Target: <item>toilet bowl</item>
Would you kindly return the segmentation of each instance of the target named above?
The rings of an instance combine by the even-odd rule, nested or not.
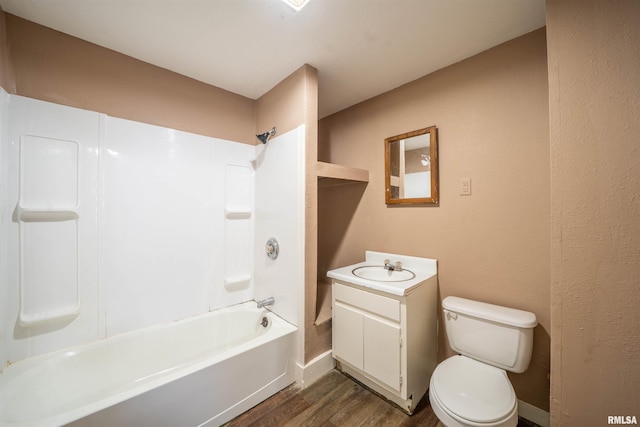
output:
[[[448,427],[515,427],[518,421],[517,400],[514,390],[505,371],[524,372],[527,368],[531,358],[533,335],[533,329],[538,323],[533,313],[455,297],[447,297],[443,302],[445,326],[450,347],[459,354],[451,357],[440,363],[433,372],[430,382],[429,395],[432,408],[439,420]]]
[[[440,364],[433,373],[430,383],[430,402],[436,416],[448,427],[481,426],[504,427],[517,425],[517,398],[504,370],[485,364],[463,356],[453,356]]]

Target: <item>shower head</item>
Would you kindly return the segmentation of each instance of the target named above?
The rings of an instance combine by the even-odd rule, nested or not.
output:
[[[266,144],[270,138],[272,136],[276,134],[276,127],[273,127],[272,129],[268,131],[261,134],[256,135],[256,136],[260,141],[262,144]]]

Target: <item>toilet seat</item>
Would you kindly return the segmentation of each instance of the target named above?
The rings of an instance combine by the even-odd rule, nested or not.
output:
[[[430,391],[432,396],[436,402],[432,402],[453,418],[464,424],[478,426],[502,425],[513,417],[517,424],[517,403],[515,393],[505,371],[495,367],[472,359],[465,356],[453,356],[438,365],[432,375]]]

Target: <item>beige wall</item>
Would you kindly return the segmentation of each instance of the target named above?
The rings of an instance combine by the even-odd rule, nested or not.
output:
[[[640,416],[640,92],[640,1],[630,0],[601,2],[596,0],[547,1],[549,67],[552,227],[552,366],[551,409],[553,426],[607,425],[609,415]]]
[[[65,105],[106,113],[113,116],[239,142],[255,144],[254,128],[255,124],[254,100],[197,81],[19,18],[2,12],[6,25],[6,37],[9,58],[15,79],[0,81],[8,92]]]
[[[534,355],[530,369],[524,374],[511,376],[519,398],[540,408],[548,409],[550,340],[550,210],[548,94],[545,32],[543,28],[324,119],[320,123],[320,160],[370,170],[369,184],[323,188],[320,195],[320,277],[329,269],[363,260],[365,250],[376,250],[438,259],[440,297],[454,295],[533,311],[541,322],[535,331]],[[383,144],[384,138],[433,125],[439,127],[440,207],[389,207],[385,206]],[[472,178],[472,196],[458,196],[460,178]],[[452,354],[441,335],[440,358]]]
[[[13,81],[11,75],[11,68],[6,39],[6,20],[4,12],[0,8],[0,87],[5,88],[6,92],[14,93],[15,89],[13,86]]]
[[[317,120],[317,70],[308,65],[304,65],[280,82],[268,92],[256,100],[256,133],[261,133],[277,126],[277,134],[283,134],[307,122],[309,116],[316,117],[316,122],[311,123],[314,128]],[[312,108],[304,108],[308,97],[315,97],[311,101]]]
[[[315,165],[317,161],[318,115],[318,70],[305,64],[256,101],[256,114],[257,132],[262,132],[276,126],[280,135],[305,123],[305,158],[306,170],[305,215],[306,230],[305,251],[304,320],[304,363],[308,362],[316,356],[331,347],[331,330],[328,324],[318,327],[314,325],[316,311],[317,241],[317,178],[315,172]]]

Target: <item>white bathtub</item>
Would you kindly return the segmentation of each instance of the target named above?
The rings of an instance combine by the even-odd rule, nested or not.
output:
[[[0,375],[0,427],[60,426],[69,423],[74,426],[217,426],[229,420],[294,382],[293,352],[295,327],[267,310],[257,310],[255,302],[248,302],[192,318],[107,339],[90,344],[18,362],[5,369]],[[264,316],[269,320],[266,328],[261,325]]]

